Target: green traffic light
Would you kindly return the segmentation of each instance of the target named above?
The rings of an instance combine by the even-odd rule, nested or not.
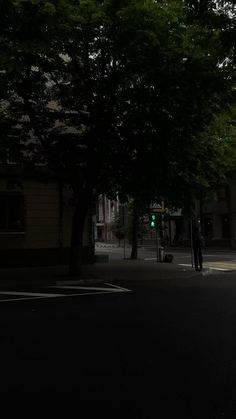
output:
[[[152,214],[154,213],[150,214],[149,218],[149,222],[150,228],[157,228],[158,221],[158,217],[157,214]]]

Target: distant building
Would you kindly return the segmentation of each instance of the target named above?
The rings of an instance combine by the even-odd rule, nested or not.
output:
[[[198,221],[201,227],[201,230],[206,240],[206,244],[211,245],[230,246],[234,247],[236,243],[236,184],[233,183],[220,189],[210,198],[198,203],[197,209]]]
[[[197,201],[195,207],[195,215],[192,219],[192,224],[198,224],[207,245],[212,246],[236,247],[236,182],[220,188],[201,201]],[[185,215],[181,209],[174,211],[165,208],[165,212],[158,215],[159,219],[159,229],[158,231],[159,237],[165,239],[165,242],[170,246],[190,245],[191,220]],[[112,231],[112,225],[117,214],[123,215],[122,208],[118,199],[114,201],[109,200],[106,196],[101,195],[97,203],[96,219],[95,224],[95,240],[107,242],[112,241],[118,241]],[[148,213],[142,217],[141,224],[141,231],[139,239],[140,244],[155,242],[156,236],[155,229],[150,229]]]
[[[119,211],[119,199],[115,200],[111,200],[106,197],[106,195],[100,195],[97,200],[96,213],[95,231],[94,235],[95,241],[107,242],[117,240],[113,233],[112,229],[112,225],[114,222],[115,218]]]
[[[196,223],[205,239],[206,246],[236,247],[236,183],[232,183],[220,188],[219,189],[203,199],[195,202],[195,214],[192,218],[192,225],[196,225]],[[183,244],[190,244],[191,220],[184,218],[182,224]]]

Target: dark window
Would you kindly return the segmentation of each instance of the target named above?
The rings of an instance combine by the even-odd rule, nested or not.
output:
[[[225,215],[222,215],[222,238],[229,238],[230,236],[230,232],[229,217],[226,213]]]
[[[217,195],[218,201],[221,201],[226,199],[226,190],[225,188],[221,188],[217,191]]]
[[[207,238],[212,238],[213,234],[213,220],[211,216],[207,216],[209,217],[205,217],[204,222],[204,236],[207,240]]]
[[[23,218],[24,210],[24,199],[22,195],[0,195],[0,231],[24,231],[24,216]]]

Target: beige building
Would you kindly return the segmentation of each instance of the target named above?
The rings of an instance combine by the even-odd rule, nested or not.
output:
[[[39,171],[30,176],[23,173],[21,169],[15,165],[9,166],[1,167],[0,180],[0,266],[23,266],[48,265],[68,263],[69,257],[70,240],[72,217],[74,208],[71,191],[68,189],[62,189],[58,183],[54,180],[43,181],[43,174]],[[85,228],[83,242],[83,257],[84,261],[92,261],[93,257],[93,245],[92,228],[91,223],[88,218]]]

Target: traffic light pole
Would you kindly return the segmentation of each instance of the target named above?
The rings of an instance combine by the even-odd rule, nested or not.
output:
[[[125,232],[124,233],[123,248],[123,258],[126,259],[126,241]],[[125,231],[125,211],[124,203],[122,207],[123,213],[123,225]]]
[[[193,256],[193,227],[192,218],[191,216],[190,227],[190,234],[191,250],[191,260],[192,268],[194,267]]]
[[[159,263],[159,243],[158,232],[158,228],[156,224],[156,255],[157,263]]]

